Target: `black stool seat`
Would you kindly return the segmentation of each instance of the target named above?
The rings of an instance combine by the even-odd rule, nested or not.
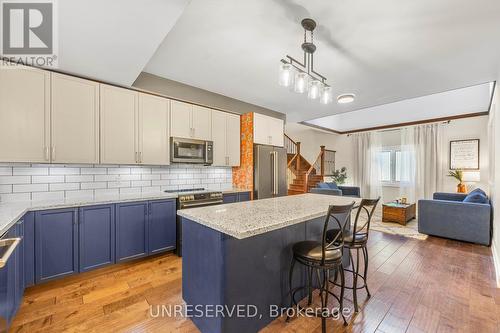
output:
[[[342,256],[342,252],[340,249],[330,250],[325,250],[325,256],[323,259],[322,243],[317,241],[300,241],[302,242],[295,243],[292,248],[294,256],[301,259],[305,259],[309,261],[316,261],[319,263],[324,259],[325,262],[332,262],[341,260]]]
[[[350,230],[345,230],[344,233],[344,242],[346,247],[347,247],[353,243],[355,244],[353,245],[362,245],[367,242],[368,238],[368,234],[355,234]],[[339,231],[335,229],[332,229],[327,231],[326,235],[327,239],[327,241],[329,241],[333,240],[336,235],[337,235]]]

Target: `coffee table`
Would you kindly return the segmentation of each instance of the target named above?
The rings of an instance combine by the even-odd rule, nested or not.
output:
[[[411,203],[405,204],[394,202],[389,202],[382,205],[383,209],[382,214],[382,222],[395,222],[404,225],[409,221],[416,218],[416,203]]]

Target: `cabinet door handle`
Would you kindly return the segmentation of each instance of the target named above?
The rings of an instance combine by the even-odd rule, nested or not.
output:
[[[139,163],[142,163],[143,158],[142,157],[142,152],[139,152]]]
[[[56,159],[56,146],[54,146],[56,145],[52,146],[52,150],[51,157],[52,161],[55,161]]]
[[[48,161],[49,161],[50,158],[49,153],[49,147],[47,146],[45,146],[44,150],[45,160]]]
[[[138,152],[135,152],[135,162],[138,163]]]

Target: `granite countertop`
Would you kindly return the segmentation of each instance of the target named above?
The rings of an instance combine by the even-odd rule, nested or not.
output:
[[[131,195],[119,195],[101,196],[93,198],[85,198],[60,200],[40,201],[14,202],[0,203],[0,236],[2,235],[13,225],[29,211],[76,207],[126,202],[150,200],[173,199],[177,198],[177,194],[158,192],[151,193],[147,193]]]
[[[215,230],[226,234],[238,239],[243,239],[289,226],[326,215],[329,205],[335,204],[340,205],[348,204],[354,202],[359,203],[361,199],[355,198],[308,193],[308,194],[288,196],[235,203],[212,206],[179,210],[177,214],[186,218]]]
[[[223,194],[238,193],[250,192],[253,191],[249,189],[237,188],[235,187],[230,189],[222,190]]]

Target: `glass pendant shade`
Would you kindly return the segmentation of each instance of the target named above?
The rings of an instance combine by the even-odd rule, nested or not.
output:
[[[324,86],[322,90],[321,95],[320,102],[323,104],[327,104],[331,103],[333,99],[332,92],[332,88],[328,86]]]
[[[279,81],[279,85],[281,86],[288,87],[292,84],[293,80],[294,73],[292,65],[287,63],[281,63],[280,66]]]
[[[297,93],[303,93],[306,91],[307,87],[308,80],[308,76],[306,73],[302,72],[298,72],[295,74],[295,78],[294,91]]]
[[[309,99],[316,99],[320,97],[320,93],[322,89],[323,84],[318,80],[312,80],[309,85],[308,96]]]

